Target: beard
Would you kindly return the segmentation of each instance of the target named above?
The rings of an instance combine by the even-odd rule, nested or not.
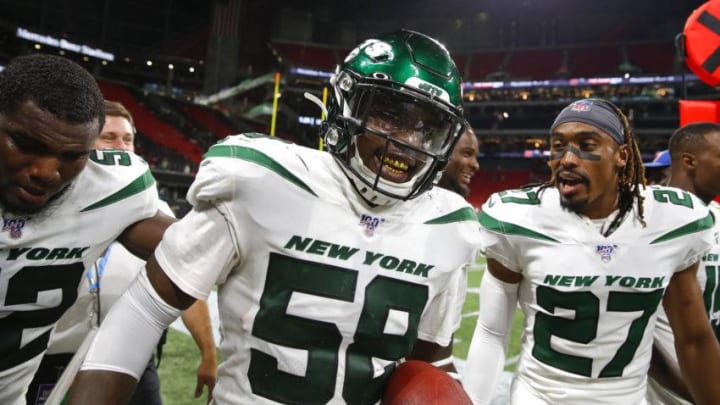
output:
[[[450,179],[449,182],[450,189],[456,193],[463,197],[467,197],[470,191],[469,187],[464,186],[454,179]]]
[[[565,199],[560,196],[560,203],[562,208],[568,211],[575,213],[580,214],[587,205],[587,200],[573,201]]]
[[[21,207],[11,206],[5,201],[4,197],[0,196],[0,206],[3,216],[7,215],[13,217],[30,217],[40,219],[48,217],[65,201],[65,197],[69,195],[74,186],[75,182],[73,182],[63,188],[57,193],[51,197],[45,205],[38,207]]]

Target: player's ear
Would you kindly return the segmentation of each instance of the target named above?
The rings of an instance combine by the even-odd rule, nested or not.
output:
[[[689,170],[696,170],[696,159],[694,155],[694,154],[687,152],[683,152],[681,155],[681,161],[683,166]]]
[[[620,145],[615,155],[616,159],[616,166],[619,168],[623,168],[627,165],[628,157],[629,153],[627,145]]]

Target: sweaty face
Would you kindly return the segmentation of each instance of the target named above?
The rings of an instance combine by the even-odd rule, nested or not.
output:
[[[106,115],[105,123],[95,143],[95,149],[116,149],[134,152],[134,132],[130,123],[125,117],[119,116],[114,116]]]
[[[451,122],[442,119],[442,114],[424,105],[416,104],[406,100],[394,100],[385,96],[383,101],[374,104],[368,108],[365,124],[365,130],[357,139],[357,145],[360,156],[366,167],[383,178],[396,183],[404,183],[410,180],[421,170],[431,154],[444,152],[451,129]]]
[[[705,201],[711,201],[715,196],[720,195],[720,132],[711,132],[704,136],[705,141],[702,147],[698,147],[694,154],[696,160],[693,180],[696,194]]]
[[[479,169],[477,158],[479,151],[479,143],[476,136],[470,131],[465,131],[455,146],[452,153],[449,161],[437,186],[439,186],[455,192],[466,198],[470,191],[470,182],[472,178]]]
[[[57,198],[85,167],[91,149],[99,131],[99,124],[97,120],[82,124],[68,124],[47,111],[41,109],[31,101],[27,101],[13,113],[4,115],[0,113],[0,203],[6,211],[22,214],[33,214],[42,211],[52,199]]]
[[[559,191],[562,206],[570,210],[594,219],[607,217],[617,208],[619,192],[618,185],[619,173],[627,162],[627,153],[626,146],[618,145],[611,137],[594,126],[577,122],[567,122],[556,127],[551,136],[551,155],[549,163],[556,186]]]

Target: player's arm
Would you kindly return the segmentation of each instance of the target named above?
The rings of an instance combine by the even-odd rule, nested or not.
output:
[[[197,381],[194,394],[196,398],[202,395],[203,387],[207,385],[208,391],[208,398],[212,399],[212,393],[217,377],[217,356],[210,318],[208,306],[206,301],[198,300],[182,313],[182,319],[192,336],[201,353],[201,361],[197,371]]]
[[[667,360],[654,344],[653,347],[651,361],[649,371],[649,375],[662,386],[672,391],[686,400],[691,402],[693,401],[692,396],[689,391],[681,376],[669,365]]]
[[[519,283],[522,279],[522,274],[512,271],[495,260],[488,258],[487,263],[487,270],[483,276],[480,289],[480,312],[469,350],[463,381],[463,385],[475,405],[490,403],[504,367],[507,337],[509,333],[517,304]]]
[[[705,311],[702,294],[696,279],[697,262],[688,268],[674,274],[667,288],[663,302],[666,313],[675,338],[675,347],[683,376],[693,397],[698,404],[720,404],[720,385],[716,382],[720,381],[720,348],[712,330]]]
[[[130,397],[136,380],[142,373],[163,331],[180,315],[180,311],[192,305],[196,298],[205,299],[218,279],[226,276],[237,263],[238,253],[225,216],[214,206],[201,210],[193,210],[167,230],[154,255],[147,261],[146,272],[141,272],[123,296],[113,307],[103,323],[89,351],[71,394],[71,404],[119,404]]]
[[[147,260],[151,255],[162,238],[164,232],[176,219],[158,211],[157,211],[156,215],[139,221],[127,227],[117,239],[129,251],[143,260]]]
[[[141,273],[121,299],[114,305],[102,325],[88,353],[82,370],[78,374],[71,389],[69,403],[78,405],[85,404],[126,404],[133,392],[138,379],[147,363],[163,331],[180,315],[180,311],[189,307],[196,300],[182,291],[171,281],[156,261],[153,255],[147,263],[147,273]],[[131,346],[134,350],[120,350]]]
[[[408,360],[421,360],[432,364],[437,367],[442,369],[449,373],[454,379],[458,379],[457,371],[454,365],[452,353],[452,341],[446,346],[442,346],[436,343],[422,340],[417,340],[410,355],[408,356]]]

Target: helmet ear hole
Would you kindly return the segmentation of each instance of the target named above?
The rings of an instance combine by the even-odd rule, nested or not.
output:
[[[388,74],[381,72],[374,72],[372,75],[373,78],[383,80],[390,80],[390,76]]]
[[[337,129],[335,128],[328,128],[325,132],[325,143],[329,146],[333,146],[331,147],[337,146],[340,136]]]

